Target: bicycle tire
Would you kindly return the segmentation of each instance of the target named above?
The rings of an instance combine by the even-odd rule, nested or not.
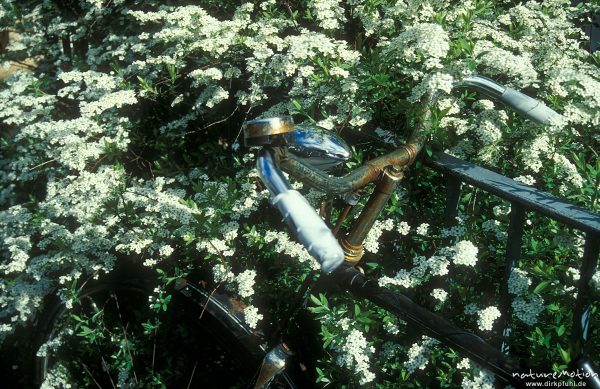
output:
[[[174,306],[168,310],[184,308],[188,312],[186,326],[194,330],[201,329],[207,331],[204,340],[209,338],[221,345],[228,355],[234,355],[238,361],[237,370],[245,377],[254,377],[267,350],[262,341],[245,323],[238,310],[231,309],[231,303],[235,304],[235,299],[227,293],[211,291],[200,286],[194,286],[206,299],[201,317],[193,307],[197,307],[192,300],[174,291]],[[144,279],[129,278],[125,279],[98,282],[84,288],[79,295],[79,300],[90,298],[99,297],[107,293],[135,293],[146,298],[151,292],[153,288],[151,282]],[[54,338],[61,327],[61,322],[69,311],[63,302],[55,296],[46,306],[37,326],[38,337],[34,353],[39,346]],[[35,355],[35,387],[40,387],[48,375],[49,370],[54,363],[60,361],[50,355],[40,356]],[[292,388],[303,387],[296,384],[292,374],[285,372],[278,377],[276,388]],[[250,383],[242,387],[253,387]],[[208,387],[205,382],[201,387]],[[192,348],[196,345],[185,345]],[[206,358],[214,359],[211,355]],[[221,387],[219,384],[212,387]]]

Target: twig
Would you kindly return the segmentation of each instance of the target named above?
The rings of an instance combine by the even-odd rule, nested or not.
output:
[[[56,161],[55,157],[54,159],[52,159],[48,161],[41,163],[29,169],[29,171],[31,171],[35,169],[45,165],[52,162]]]
[[[199,360],[196,360],[189,382],[187,386],[187,389],[189,389],[191,385],[195,372],[198,361]]]
[[[123,326],[123,322],[120,310],[120,305],[117,298],[116,294],[113,294],[115,299],[120,320],[121,320],[123,332],[125,340],[125,346],[127,350],[131,363],[132,371],[134,375],[134,378],[138,387],[139,387],[139,383],[135,370],[133,359],[130,351],[128,338],[126,333],[129,323],[126,324],[128,325]]]
[[[223,119],[216,121],[196,130],[185,132],[184,135],[188,135],[196,133],[207,129],[217,124],[224,122],[228,120],[236,113],[238,109],[237,105],[236,108],[232,111],[230,115]]]
[[[157,328],[155,328],[154,331],[154,339],[153,348],[152,361],[151,366],[152,374],[154,374],[155,363],[156,345]]]
[[[113,389],[116,389],[116,387],[112,378],[109,371],[108,366],[110,366],[106,362],[104,358],[104,356],[102,356],[103,367],[104,367],[106,372],[109,377],[109,379],[111,383]]]
[[[209,294],[206,301],[200,314],[199,319],[202,319],[204,313],[209,303],[212,296],[221,285],[221,283],[219,283]]]
[[[236,144],[238,140],[241,133],[243,129],[243,125],[242,125],[233,143]],[[244,122],[245,122],[248,116],[248,115],[252,108],[252,105],[251,105],[246,113],[244,118]]]
[[[82,365],[90,377],[98,387],[98,388],[102,389],[102,387],[101,386],[93,376],[86,365],[83,362]]]

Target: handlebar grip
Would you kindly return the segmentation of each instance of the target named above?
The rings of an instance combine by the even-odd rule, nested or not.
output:
[[[326,273],[330,273],[342,264],[344,260],[344,253],[338,242],[323,220],[318,215],[314,209],[300,193],[295,190],[288,190],[275,196],[271,201],[272,205],[278,208],[290,229],[295,232],[297,238],[304,246],[307,250],[321,265],[321,270]]]
[[[518,113],[530,119],[543,124],[549,124],[549,119],[554,116],[559,114],[544,104],[544,103],[511,88],[506,88],[503,94],[498,99]]]

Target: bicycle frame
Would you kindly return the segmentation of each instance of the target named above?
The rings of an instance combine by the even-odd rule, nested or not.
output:
[[[376,186],[361,213],[350,228],[348,234],[340,239],[344,254],[345,264],[326,277],[358,297],[364,298],[393,313],[435,338],[488,369],[507,383],[520,387],[535,380],[521,365],[474,334],[456,327],[441,317],[418,305],[404,295],[378,286],[375,282],[368,280],[355,266],[360,263],[363,252],[362,243],[403,176],[404,169],[412,164],[424,145],[432,110],[438,99],[438,93],[427,96],[421,121],[416,127],[406,144],[383,156],[373,159],[343,177],[332,177],[288,152],[285,146],[266,147],[261,151],[258,161],[259,174],[268,188],[282,187],[286,182],[278,166],[299,180],[330,195],[352,193],[370,183],[376,182]],[[473,76],[464,80],[459,86],[475,89],[505,104],[523,116],[547,125],[558,114],[540,102],[512,89],[480,76]],[[600,388],[595,369],[587,359],[579,359],[577,367],[588,373],[587,387]],[[349,210],[350,205],[341,214],[334,229],[336,233]],[[304,294],[310,281],[306,281],[302,288]]]

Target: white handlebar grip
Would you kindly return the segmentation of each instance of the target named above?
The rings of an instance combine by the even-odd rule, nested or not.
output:
[[[508,106],[509,106],[515,111],[528,118],[543,124],[549,124],[549,120],[551,117],[559,114],[540,101],[533,98],[511,88],[506,88],[503,94],[498,99]]]
[[[276,206],[283,216],[289,228],[294,231],[298,239],[312,256],[321,264],[321,270],[325,273],[330,273],[342,264],[344,260],[344,253],[338,242],[330,230],[325,223],[303,196],[298,192],[294,190],[289,190],[279,194],[272,199],[272,205]]]

